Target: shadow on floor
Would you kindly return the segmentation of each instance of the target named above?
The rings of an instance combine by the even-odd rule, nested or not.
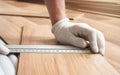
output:
[[[18,1],[24,2],[35,3],[40,4],[44,4],[44,0],[15,0]]]

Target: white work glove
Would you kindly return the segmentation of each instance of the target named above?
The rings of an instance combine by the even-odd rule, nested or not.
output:
[[[5,55],[9,53],[9,49],[8,48],[4,46],[5,45],[0,43],[0,75],[16,75],[16,72],[18,59],[14,54],[11,54],[7,56]],[[4,55],[3,56],[3,54],[4,54]]]
[[[86,42],[89,41],[90,47],[93,52],[97,53],[99,52],[103,55],[104,55],[105,49],[105,40],[103,35],[102,32],[91,27],[87,24],[85,23],[73,23],[69,22],[69,20],[70,19],[67,18],[63,19],[54,24],[53,29],[52,27],[52,31],[58,41],[63,44],[69,44],[77,47],[84,48],[86,47],[88,43]]]
[[[5,54],[5,55],[10,53],[8,52],[10,52],[8,48],[3,45],[5,44],[0,43],[0,54]]]
[[[16,71],[15,67],[11,61],[6,55],[1,55],[0,53],[0,73],[1,71],[0,75],[16,75]]]
[[[12,54],[8,55],[8,56],[15,68],[17,70],[18,59],[17,56],[13,55],[15,54]]]

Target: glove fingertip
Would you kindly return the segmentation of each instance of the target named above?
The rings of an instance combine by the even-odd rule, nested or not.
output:
[[[73,40],[72,44],[77,47],[84,48],[88,47],[87,46],[87,42],[83,39],[79,38],[77,38]]]
[[[104,49],[100,49],[100,52],[103,57],[105,53],[105,50]]]
[[[81,44],[82,49],[83,48],[87,47],[88,43],[84,40],[83,41]]]
[[[97,47],[95,45],[93,48],[92,46],[92,50],[94,53],[98,53],[99,52]]]
[[[4,45],[0,45],[0,53],[5,54],[5,55],[9,54],[10,50],[6,47]]]

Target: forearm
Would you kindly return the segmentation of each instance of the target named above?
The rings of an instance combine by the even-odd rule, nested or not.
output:
[[[52,25],[56,23],[58,21],[64,18],[66,18],[65,7],[65,0],[44,0],[48,10],[52,24]]]

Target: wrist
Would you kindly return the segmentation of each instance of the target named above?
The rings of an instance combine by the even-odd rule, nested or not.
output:
[[[61,24],[62,26],[64,22],[64,24],[69,22],[69,19],[68,18],[64,18],[62,19],[61,19],[54,24],[53,26],[56,26]]]
[[[59,21],[66,18],[66,16],[65,15],[61,16],[58,16],[58,15],[54,17],[51,17],[51,21],[52,25],[53,25]]]
[[[53,33],[59,29],[60,28],[66,25],[68,25],[68,23],[70,23],[68,18],[63,18],[65,19],[62,19],[58,21],[53,25],[52,29],[52,33]]]

